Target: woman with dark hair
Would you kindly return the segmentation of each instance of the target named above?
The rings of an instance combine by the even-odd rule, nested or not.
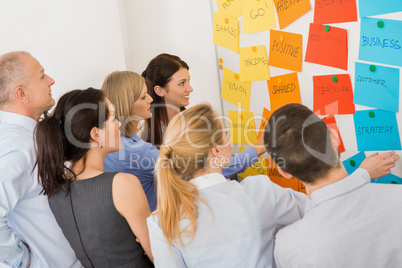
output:
[[[103,164],[107,154],[121,149],[120,130],[120,122],[116,120],[114,108],[101,90],[89,88],[85,90],[74,90],[63,95],[60,99],[51,115],[45,117],[37,126],[36,132],[37,146],[37,159],[38,171],[44,194],[49,197],[49,204],[61,229],[84,267],[153,267],[153,258],[150,248],[146,218],[151,214],[144,192],[138,179],[134,176],[129,174],[103,171]]]

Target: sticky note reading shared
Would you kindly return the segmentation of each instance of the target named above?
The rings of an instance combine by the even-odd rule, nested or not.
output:
[[[272,0],[263,0],[261,1],[244,1],[243,6],[243,34],[251,33],[276,28],[276,19],[274,6]]]
[[[223,0],[216,0],[217,5],[220,12],[225,15],[230,16],[237,19],[238,18],[242,15],[242,4],[243,0],[229,0],[231,1]]]
[[[309,0],[299,0],[295,1],[283,0],[274,0],[275,7],[277,12],[280,29],[284,28],[306,13],[311,9],[310,2]]]
[[[247,111],[228,111],[229,122],[230,134],[230,139],[231,143],[236,144],[249,144],[249,145],[257,143],[256,126],[255,128],[254,113]]]
[[[214,12],[213,21],[213,43],[221,46],[231,50],[239,54],[239,24],[238,20],[226,15],[221,14],[218,12]]]
[[[286,104],[291,103],[301,103],[300,91],[297,73],[296,72],[288,74],[279,76],[272,77],[268,82],[267,80],[270,99],[271,107],[271,111],[273,112]]]
[[[282,31],[270,30],[270,40],[269,61],[269,65],[294,71],[301,72],[302,68],[302,56],[303,52],[302,43],[302,35],[298,34],[290,33]]]
[[[251,82],[241,82],[239,74],[236,73],[228,68],[224,68],[223,75],[222,89],[221,98],[222,98],[230,102],[247,111],[250,109],[250,104]]]
[[[258,45],[260,46],[244,47],[239,49],[240,67],[240,81],[248,81],[269,80],[270,76],[266,51],[264,45]]]

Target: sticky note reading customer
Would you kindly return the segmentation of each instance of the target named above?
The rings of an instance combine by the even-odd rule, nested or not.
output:
[[[337,23],[348,22],[352,22],[357,21],[357,13],[356,0],[337,0],[333,1],[323,0],[315,0],[314,17],[314,23],[324,24]]]
[[[270,80],[270,75],[268,65],[267,55],[266,53],[265,46],[260,45],[258,46],[246,47],[240,48],[239,52],[240,64],[240,80],[244,81]]]
[[[276,28],[276,18],[274,6],[272,0],[263,0],[257,1],[254,0],[250,1],[243,1],[243,34],[251,33]]]
[[[226,15],[223,15],[218,12],[214,12],[213,23],[213,43],[221,46],[231,50],[237,53],[239,52],[239,24],[237,20],[233,18]]]
[[[298,77],[296,72],[288,74],[279,76],[272,77],[268,82],[267,80],[270,99],[271,107],[271,111],[273,112],[286,104],[291,103],[301,103],[300,92]]]
[[[247,144],[251,145],[257,142],[256,136],[256,130],[254,118],[254,113],[247,111],[228,111],[229,120],[230,136],[231,143],[236,144]]]
[[[238,18],[242,15],[242,4],[243,0],[229,0],[231,1],[225,0],[216,0],[217,5],[220,12],[225,15],[230,16],[237,19]]]
[[[302,35],[298,34],[290,33],[282,31],[270,30],[270,42],[269,61],[269,65],[294,71],[301,72],[302,68],[302,56],[303,52],[302,45]]]
[[[221,98],[222,98],[230,102],[247,111],[249,110],[250,104],[250,100],[251,82],[240,82],[240,75],[229,69],[224,68],[223,77]]]
[[[287,0],[274,0],[275,7],[277,12],[280,29],[284,28],[306,13],[311,9],[310,2],[309,0],[296,0],[291,1]]]

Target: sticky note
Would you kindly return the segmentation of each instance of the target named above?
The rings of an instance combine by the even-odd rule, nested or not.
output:
[[[262,175],[267,175],[267,170],[265,158],[259,157],[259,161],[256,163],[247,168],[243,173],[239,173],[238,175],[243,179],[249,176]]]
[[[401,145],[396,117],[395,113],[377,109],[371,110],[356,111],[354,118],[354,122],[357,142],[358,150],[361,151],[372,151],[395,150],[401,150]]]
[[[238,18],[242,15],[242,4],[243,0],[216,0],[217,5],[220,12],[221,13],[232,17],[237,19]]]
[[[256,32],[267,30],[272,28],[276,28],[276,18],[274,6],[272,0],[247,0],[243,2],[243,34],[251,33]]]
[[[271,181],[285,188],[290,188],[296,191],[300,191],[301,186],[300,185],[300,181],[294,177],[290,178],[286,178],[282,176],[279,172],[275,163],[271,158],[266,158],[266,164],[267,174]]]
[[[267,80],[269,94],[270,98],[271,107],[271,111],[273,112],[286,104],[291,103],[301,103],[300,91],[297,73],[294,72],[289,74],[278,76],[272,77],[268,82]]]
[[[401,32],[402,26],[402,21],[368,18],[362,18],[361,21],[360,40],[359,51],[359,60],[381,63],[398,66],[402,66],[402,36]]]
[[[270,38],[269,61],[269,65],[294,71],[301,72],[302,66],[302,56],[303,52],[302,43],[302,35],[298,34],[290,33],[282,31],[270,30]]]
[[[310,2],[309,0],[299,0],[295,1],[283,0],[274,0],[275,7],[277,12],[280,29],[284,28],[300,17],[306,13],[311,9]]]
[[[339,146],[338,147],[338,151],[341,153],[345,151],[344,145],[338,128],[336,121],[334,116],[328,116],[324,118],[322,118],[322,121],[324,121],[328,127],[329,129],[333,129],[337,132],[340,142]]]
[[[222,98],[230,102],[247,111],[248,111],[250,106],[250,102],[251,82],[241,82],[239,74],[236,73],[228,68],[224,68],[223,75],[222,89],[221,98]]]
[[[260,46],[244,47],[239,49],[240,69],[240,81],[249,81],[266,80],[270,80],[270,75],[268,65],[267,55],[266,53],[265,46],[259,45]]]
[[[382,177],[375,180],[376,183],[391,184],[402,184],[402,178],[399,177],[393,174],[389,174],[387,175]]]
[[[325,31],[325,26],[320,24],[312,24],[311,22],[310,26],[305,61],[308,62],[329,66],[342,69],[347,71],[347,60],[348,56],[347,43],[347,30],[331,26],[329,26],[329,31]]]
[[[249,144],[249,145],[257,143],[256,126],[255,128],[254,113],[247,111],[228,111],[229,123],[230,135],[230,139],[231,143],[236,144]]]
[[[257,139],[259,139],[263,133],[263,132],[268,121],[272,114],[268,109],[264,108],[263,110],[263,114],[261,119],[259,131],[257,137]]]
[[[314,88],[313,99],[313,109],[316,114],[321,115],[350,114],[355,114],[355,106],[353,103],[353,91],[350,78],[348,74],[334,74],[336,75],[331,75],[313,76],[313,84]]]
[[[355,62],[355,84],[354,103],[397,113],[399,105],[399,87],[400,73],[399,69],[377,65]]]
[[[359,0],[359,13],[360,17],[364,17],[383,14],[391,13],[395,12],[402,11],[402,1],[398,0]]]
[[[321,0],[315,0],[314,17],[314,23],[324,24],[337,23],[348,22],[352,22],[357,21],[357,13],[356,0],[339,0],[335,1]]]
[[[213,21],[213,43],[221,46],[231,50],[237,53],[239,52],[239,24],[237,20],[233,18],[226,15],[221,14],[218,12],[214,12]]]
[[[361,164],[364,160],[366,158],[364,153],[362,152],[360,152],[355,155],[347,159],[342,162],[346,170],[349,175],[353,173]]]

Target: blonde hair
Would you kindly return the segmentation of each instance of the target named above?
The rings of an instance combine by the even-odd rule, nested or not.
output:
[[[209,105],[204,104],[200,104],[181,112],[172,119],[168,126],[164,136],[164,141],[160,149],[160,153],[156,165],[155,172],[157,179],[157,211],[155,212],[158,216],[162,231],[171,246],[177,237],[179,245],[183,246],[182,235],[188,234],[193,239],[196,229],[196,220],[198,216],[198,208],[195,201],[199,200],[208,206],[208,204],[198,196],[198,192],[195,186],[187,180],[197,172],[206,168],[207,158],[210,149],[217,145],[223,145],[222,130],[222,126],[217,118],[215,113]],[[189,220],[189,225],[181,231],[179,222],[183,219]]]
[[[104,91],[105,95],[116,107],[116,117],[122,122],[121,131],[127,137],[131,137],[133,134],[138,132],[137,124],[133,120],[132,107],[133,103],[139,99],[141,95],[142,90],[144,86],[145,81],[143,77],[136,73],[131,71],[116,71],[109,74],[105,79],[102,86],[102,90]]]

